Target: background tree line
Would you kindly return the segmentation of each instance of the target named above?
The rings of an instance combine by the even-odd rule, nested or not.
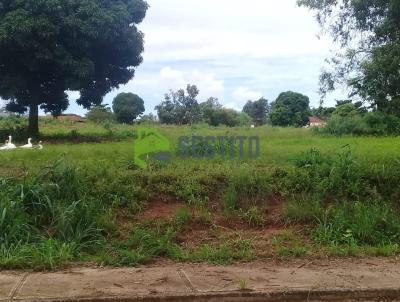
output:
[[[299,93],[289,91],[280,94],[274,102],[270,103],[267,99],[263,98],[254,101],[250,100],[246,103],[241,112],[231,109],[223,107],[217,98],[211,97],[206,101],[201,103],[198,100],[199,91],[197,87],[189,84],[185,90],[171,91],[164,96],[164,101],[155,108],[159,118],[160,123],[181,125],[198,123],[202,122],[214,126],[224,125],[232,127],[235,126],[253,125],[258,126],[269,124],[280,126],[303,126],[307,124],[308,118],[311,113],[309,105],[309,98]]]
[[[155,107],[160,123],[165,124],[172,124],[181,125],[199,123],[207,123],[212,126],[224,125],[233,127],[234,126],[250,125],[252,121],[250,116],[246,113],[242,112],[238,112],[232,109],[223,108],[218,99],[211,96],[206,102],[199,103],[198,99],[199,91],[196,85],[189,85],[184,89],[180,89],[176,91],[171,91],[164,96],[164,100],[159,105]]]

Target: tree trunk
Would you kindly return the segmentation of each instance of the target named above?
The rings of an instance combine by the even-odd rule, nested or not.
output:
[[[38,105],[30,105],[29,112],[29,122],[28,131],[29,135],[33,138],[38,138],[39,136],[39,131],[38,112]]]

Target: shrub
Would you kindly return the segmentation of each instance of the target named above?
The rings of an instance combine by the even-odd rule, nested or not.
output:
[[[366,179],[368,172],[368,168],[356,160],[353,155],[351,149],[347,146],[339,153],[334,156],[322,154],[317,149],[312,149],[295,159],[295,164],[301,169],[296,169],[290,173],[287,179],[286,186],[291,193],[306,193],[318,195],[322,198],[326,197],[330,197],[358,199],[362,197],[375,197],[373,188],[375,184],[370,184]]]
[[[327,211],[323,218],[319,223],[314,233],[315,240],[325,244],[344,244],[367,245],[375,246],[388,245],[400,243],[400,220],[397,214],[386,203],[370,202],[365,203],[359,202],[343,202],[343,203],[330,207]]]
[[[225,192],[223,200],[224,200],[224,207],[227,212],[231,212],[237,210],[243,210],[247,212],[255,206],[260,206],[261,209],[266,207],[265,201],[268,195],[272,194],[272,187],[269,175],[261,172],[255,172],[254,170],[245,168],[238,169],[232,174],[228,182],[228,186]]]
[[[316,223],[322,219],[325,211],[324,206],[318,197],[306,195],[307,196],[299,196],[301,197],[296,196],[296,198],[285,205],[283,212],[284,217],[291,222],[310,223]]]
[[[343,116],[334,113],[324,129],[318,129],[318,132],[336,135],[340,136],[343,135],[396,135],[400,134],[400,118],[393,115],[386,114],[381,112],[370,112],[366,113],[359,113]]]
[[[110,108],[109,107],[101,106],[95,106],[88,112],[86,116],[89,121],[96,123],[102,123],[111,122],[115,120],[114,114],[112,113]]]

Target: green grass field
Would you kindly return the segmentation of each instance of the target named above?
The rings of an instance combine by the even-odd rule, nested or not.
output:
[[[290,165],[296,156],[312,148],[316,148],[325,153],[337,153],[345,146],[349,146],[357,158],[373,163],[394,160],[400,156],[400,138],[396,137],[340,137],[315,135],[310,129],[260,127],[256,129],[242,128],[211,128],[203,126],[169,126],[156,128],[172,141],[172,146],[178,146],[178,137],[195,135],[206,136],[259,136],[261,141],[261,155],[257,160],[253,160],[250,164],[258,166],[273,166]],[[133,160],[133,134],[136,127],[126,125],[112,126],[112,134],[105,143],[84,143],[85,139],[92,137],[107,137],[107,130],[102,126],[94,124],[72,124],[65,129],[64,125],[54,124],[43,127],[45,149],[39,152],[30,150],[20,150],[13,152],[0,152],[0,159],[2,163],[1,171],[23,167],[28,168],[40,167],[53,161],[63,153],[68,161],[90,163],[96,164],[100,162],[107,166],[117,166],[122,163]],[[59,143],[55,138],[68,138],[70,131],[76,131],[75,135],[78,139],[69,143],[65,142]],[[178,164],[183,160],[176,158],[173,163]],[[120,142],[121,137],[128,137]],[[212,166],[212,161],[207,161]],[[46,137],[50,138],[48,143]]]
[[[64,124],[53,122],[42,125],[44,150],[20,150],[0,152],[0,268],[53,268],[73,262],[89,262],[121,266],[137,265],[161,257],[182,261],[221,263],[275,257],[322,257],[331,256],[396,255],[400,250],[399,186],[400,178],[400,139],[396,137],[345,137],[321,136],[308,129],[260,127],[255,129],[245,128],[212,128],[203,125],[185,126],[155,126],[158,131],[170,140],[174,155],[169,163],[160,163],[150,160],[147,169],[139,169],[134,162],[134,144],[137,127],[124,125]],[[261,153],[258,159],[206,159],[182,158],[176,155],[179,136],[259,136],[261,141]]]

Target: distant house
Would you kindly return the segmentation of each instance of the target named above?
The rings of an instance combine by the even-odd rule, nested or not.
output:
[[[325,127],[327,123],[326,121],[321,119],[317,117],[309,117],[308,127],[321,127],[319,128]]]
[[[85,123],[86,121],[87,120],[83,117],[75,114],[63,114],[54,118],[60,121],[76,122],[81,123]]]

